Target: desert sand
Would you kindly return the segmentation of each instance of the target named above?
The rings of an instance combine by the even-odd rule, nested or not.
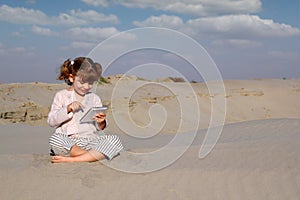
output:
[[[1,137],[0,154],[1,199],[173,199],[300,199],[300,133],[300,80],[295,79],[291,80],[260,79],[248,80],[224,80],[224,90],[208,90],[219,86],[219,82],[212,83],[208,86],[204,83],[195,83],[177,82],[172,79],[148,81],[131,76],[123,76],[108,77],[110,83],[98,85],[95,91],[110,108],[107,114],[109,123],[106,133],[118,134],[126,148],[119,156],[110,161],[102,161],[91,163],[74,163],[52,164],[48,152],[48,139],[54,130],[47,125],[46,118],[55,92],[66,87],[66,84],[27,83],[0,84],[0,133]],[[216,128],[222,131],[212,151],[203,158],[199,159],[199,152],[209,131]],[[187,147],[179,158],[169,163],[162,162],[184,147]],[[167,152],[166,156],[152,158],[150,154],[162,149]],[[168,145],[176,137],[183,141],[169,147]],[[191,143],[186,141],[192,135]],[[153,162],[161,164],[158,168]],[[211,118],[217,119],[215,123]]]

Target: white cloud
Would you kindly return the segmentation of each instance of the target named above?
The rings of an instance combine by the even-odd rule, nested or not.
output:
[[[16,37],[23,37],[23,34],[21,32],[17,31],[13,32],[12,31],[12,35]]]
[[[32,27],[31,31],[36,34],[40,35],[49,36],[58,36],[58,33],[57,33],[53,31],[48,28],[44,28],[37,26],[32,26]]]
[[[215,17],[201,18],[187,21],[187,26],[195,30],[199,30],[199,32],[213,33],[227,35],[244,38],[247,37],[278,37],[293,36],[300,35],[300,30],[289,25],[277,23],[272,20],[266,19],[262,19],[258,16],[254,15],[228,15],[224,16]]]
[[[212,42],[212,45],[222,47],[229,47],[246,48],[255,48],[263,46],[261,42],[254,41],[241,39],[227,39],[223,40],[216,40]]]
[[[79,26],[77,25],[87,25],[93,23],[103,23],[105,22],[117,24],[119,20],[118,20],[117,16],[113,15],[109,15],[107,16],[101,13],[99,13],[93,10],[84,11],[78,10],[72,10],[68,13],[61,13],[58,17],[54,17],[54,21],[59,24]]]
[[[289,26],[291,25],[277,23],[272,20],[266,19],[262,19],[258,16],[254,15],[228,15],[213,17],[203,17],[195,19],[189,20],[185,23],[180,17],[174,16],[160,15],[162,16],[152,16],[143,21],[135,21],[134,25],[141,27],[149,26],[170,28],[174,29],[179,30],[191,36],[196,38],[200,38],[203,36],[208,36],[212,37],[217,36],[223,38],[236,38],[240,39],[251,38],[278,37],[300,36],[300,29]]]
[[[32,48],[27,48],[22,46],[10,47],[6,46],[1,43],[0,44],[0,55],[3,56],[13,56],[20,55],[31,56],[35,55],[34,51],[35,49],[31,47]]]
[[[138,21],[134,21],[133,24],[139,27],[151,27],[149,26],[160,27],[177,28],[182,26],[183,24],[183,20],[180,18],[176,16],[160,15],[162,16],[152,16],[145,20],[140,22]]]
[[[9,22],[13,23],[22,24],[33,24],[44,25],[49,23],[49,19],[46,14],[38,10],[36,10],[24,8],[17,7],[17,8],[6,6],[8,5],[2,5],[0,8],[0,20]]]
[[[91,42],[84,42],[74,41],[76,42],[72,42],[71,45],[72,48],[81,49],[91,49],[95,47],[95,43]]]
[[[229,14],[254,13],[260,11],[262,5],[261,0],[163,0],[165,1],[159,0],[112,0],[111,3],[114,4],[118,4],[126,7],[135,8],[152,8],[158,10],[167,11],[175,13],[182,14],[198,16],[206,16],[222,14]],[[83,0],[83,2],[94,5],[94,6],[101,5],[107,6],[107,1],[103,0]]]
[[[106,0],[80,0],[83,2],[90,5],[97,6],[107,7],[108,5],[108,1]]]
[[[11,52],[17,53],[21,53],[26,52],[26,48],[24,47],[15,47],[11,49]]]
[[[115,27],[101,28],[97,28],[89,27],[87,28],[72,28],[67,31],[69,38],[70,36],[74,39],[83,41],[88,42],[92,42],[90,41],[96,42],[100,42],[110,37],[120,33]],[[126,40],[124,41],[131,40],[132,40],[136,37],[133,35],[128,33],[124,33],[120,36],[122,36],[122,40]]]
[[[118,23],[118,18],[114,15],[106,15],[97,12],[93,10],[84,11],[78,10],[72,10],[67,13],[61,13],[57,16],[48,17],[45,13],[38,10],[29,9],[20,7],[11,7],[3,4],[0,8],[0,20],[18,24],[24,24],[47,25],[64,25],[71,26],[88,25],[94,23],[105,23],[103,22],[112,23]]]
[[[91,41],[100,41],[109,37],[115,34],[119,33],[119,32],[116,28],[112,27],[106,28],[95,28],[91,27],[87,28],[83,28],[75,27],[77,28],[72,28],[68,30],[68,32],[73,38],[86,40]]]

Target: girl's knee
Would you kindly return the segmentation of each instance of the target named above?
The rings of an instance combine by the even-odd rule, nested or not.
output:
[[[75,145],[77,144],[73,145],[70,151],[70,156],[72,157],[81,155],[85,153],[86,153],[88,152],[77,145]]]

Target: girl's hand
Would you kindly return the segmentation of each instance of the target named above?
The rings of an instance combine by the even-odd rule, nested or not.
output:
[[[67,111],[68,113],[72,112],[74,113],[80,110],[83,110],[84,106],[79,102],[77,101],[75,101],[71,103],[67,106]]]
[[[100,113],[96,114],[93,118],[97,123],[101,123],[105,121],[106,119],[106,114],[104,113]]]
[[[98,124],[98,127],[102,130],[104,130],[106,126],[106,114],[104,113],[100,113],[96,114],[93,118]]]

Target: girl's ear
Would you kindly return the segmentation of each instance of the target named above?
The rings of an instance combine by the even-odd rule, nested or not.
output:
[[[74,77],[71,73],[68,78],[71,83],[75,82],[74,81]]]

